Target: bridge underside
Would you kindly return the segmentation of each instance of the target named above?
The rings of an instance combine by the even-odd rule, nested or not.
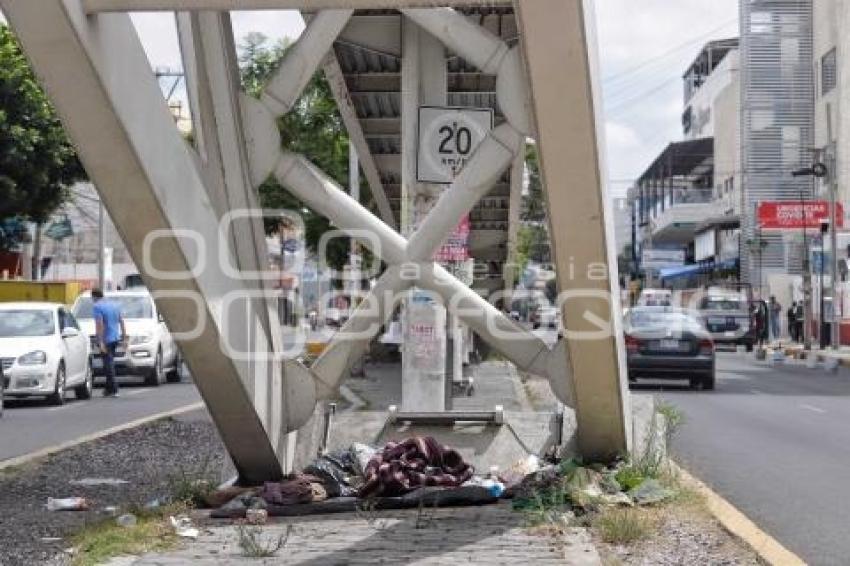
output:
[[[601,264],[615,275],[613,233],[601,168],[592,9],[590,0],[477,1],[299,0],[0,0],[0,4],[61,116],[83,162],[178,342],[241,477],[250,483],[278,478],[292,463],[296,432],[309,420],[318,401],[335,395],[350,367],[394,311],[396,296],[413,287],[429,291],[479,335],[521,369],[547,378],[559,400],[577,411],[579,448],[588,458],[608,458],[628,449],[628,405],[622,377],[623,357],[617,339],[619,304],[614,282],[588,267]],[[284,356],[280,328],[275,322],[266,270],[264,227],[256,188],[271,176],[314,210],[371,248],[389,267],[325,353],[310,368]],[[569,297],[562,305],[566,338],[552,348],[508,318],[483,297],[505,287],[501,269],[511,250],[526,139],[535,138],[540,156],[560,291]],[[290,111],[314,72],[325,72],[374,199],[363,206],[303,156],[282,150],[276,119]],[[492,108],[496,122],[449,187],[434,195],[431,210],[413,225],[404,218],[422,185],[414,179],[418,107],[432,101],[435,91],[443,106]],[[241,94],[229,12],[238,9],[303,9],[308,25],[258,99]],[[164,9],[176,13],[194,128],[191,145],[178,133],[127,12]],[[445,238],[468,213],[472,224],[471,254],[492,267],[473,282],[474,291],[431,260]]]

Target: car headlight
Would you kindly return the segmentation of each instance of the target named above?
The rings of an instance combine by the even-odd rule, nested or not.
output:
[[[147,334],[135,335],[131,336],[129,341],[130,345],[138,345],[145,344],[153,340],[153,333],[145,333]]]
[[[47,360],[47,354],[43,351],[35,351],[27,353],[21,356],[16,360],[19,365],[41,365],[46,364]]]

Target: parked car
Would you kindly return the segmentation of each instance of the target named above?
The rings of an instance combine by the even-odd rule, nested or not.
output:
[[[179,381],[182,362],[179,351],[150,294],[145,291],[120,291],[106,293],[104,298],[118,304],[124,319],[128,336],[127,352],[120,346],[115,358],[116,373],[124,375],[144,376],[146,385],[157,386],[167,381],[174,382]],[[95,376],[104,376],[102,357],[97,342],[91,294],[87,292],[80,296],[74,304],[73,311],[92,344],[92,366]]]
[[[146,287],[142,279],[140,274],[136,273],[131,273],[124,277],[119,287],[119,290],[146,290]]]
[[[749,303],[744,296],[736,293],[714,293],[702,298],[699,304],[699,310],[707,329],[711,334],[716,344],[744,345],[748,352],[752,351],[757,340],[755,326],[752,322],[752,316]]]
[[[537,305],[530,313],[530,319],[533,329],[545,328],[548,329],[556,329],[559,325],[560,314],[558,309],[556,306],[548,305]]]
[[[710,334],[703,325],[698,313],[689,310],[666,307],[636,307],[629,310],[624,323],[625,341],[629,381],[633,382],[640,378],[663,379],[688,379],[692,388],[713,390],[715,386],[715,345]]]
[[[638,306],[648,306],[652,307],[657,306],[670,307],[673,303],[673,294],[671,290],[665,289],[644,289],[641,293],[638,299]]]
[[[89,341],[75,318],[64,306],[53,303],[8,303],[0,304],[0,363],[2,367],[4,398],[47,397],[52,404],[60,405],[65,402],[67,390],[73,389],[78,399],[89,399],[92,392],[92,375],[89,359]]]

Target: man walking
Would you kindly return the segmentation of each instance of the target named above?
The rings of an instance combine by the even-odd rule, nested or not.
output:
[[[95,321],[97,342],[102,354],[106,381],[104,397],[118,397],[119,395],[115,371],[114,357],[119,344],[125,341],[127,336],[124,320],[118,306],[105,298],[101,289],[94,289],[92,293],[93,307],[93,317]]]
[[[770,296],[768,308],[769,314],[769,320],[771,336],[773,340],[777,340],[781,337],[780,318],[782,311],[782,305],[776,300],[775,296]]]

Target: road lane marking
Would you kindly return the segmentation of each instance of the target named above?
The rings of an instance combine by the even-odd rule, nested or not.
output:
[[[751,389],[751,393],[755,395],[761,395],[762,393],[760,390],[756,389]]]
[[[802,404],[801,403],[800,408],[821,414],[823,414],[827,412],[826,410],[810,405],[806,404]]]
[[[683,483],[691,485],[698,493],[702,494],[710,511],[727,530],[745,542],[768,564],[787,566],[805,566],[806,562],[786,548],[777,540],[761,529],[757,525],[731,504],[701,481],[670,460],[670,464]]]
[[[0,461],[0,470],[24,464],[79,445],[106,437],[117,433],[144,425],[165,418],[178,416],[206,407],[202,401],[155,414],[113,427],[45,448],[23,455]]]

